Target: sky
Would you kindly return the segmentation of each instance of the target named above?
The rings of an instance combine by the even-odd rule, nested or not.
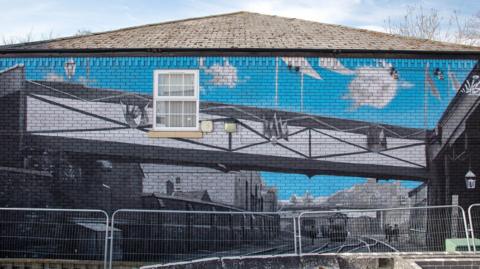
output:
[[[448,17],[452,10],[458,10],[461,15],[467,16],[480,11],[480,0],[440,0],[432,1],[410,0],[397,1],[389,0],[337,0],[333,1],[319,0],[297,0],[293,1],[281,0],[244,0],[240,1],[220,0],[207,0],[203,1],[185,0],[166,1],[130,0],[118,0],[114,1],[98,0],[66,1],[62,0],[0,0],[1,11],[0,22],[0,38],[9,39],[23,38],[31,33],[34,39],[74,35],[79,30],[86,30],[97,32],[151,23],[239,11],[249,11],[343,25],[373,30],[384,31],[385,19],[401,20],[408,5],[421,5],[425,8],[434,8],[440,11],[441,16]]]

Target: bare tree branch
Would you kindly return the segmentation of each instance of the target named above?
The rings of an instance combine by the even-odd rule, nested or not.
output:
[[[33,29],[23,36],[14,36],[8,37],[2,36],[0,41],[0,45],[9,45],[25,43],[36,41],[48,40],[53,39],[58,37],[58,35],[54,34],[53,30],[50,31],[46,33],[42,33],[37,35],[35,35]],[[92,33],[90,30],[86,29],[78,29],[74,35],[75,36],[79,36],[88,35]]]
[[[24,43],[31,42],[34,40],[33,35],[33,29],[31,29],[28,33],[23,36],[18,37],[8,37],[2,36],[2,44],[5,45],[10,45],[20,43]]]
[[[413,6],[407,6],[406,14],[403,16],[403,20],[396,22],[392,22],[391,18],[388,18],[386,28],[388,33],[418,38],[432,39],[433,40],[439,39],[440,35],[440,29],[442,18],[439,14],[438,10],[432,9],[425,11],[422,6],[417,7]]]
[[[93,34],[91,33],[93,32],[87,29],[85,29],[81,28],[83,29],[78,29],[74,36],[81,36]]]
[[[422,6],[407,6],[405,14],[400,21],[393,21],[390,17],[385,20],[385,27],[388,33],[411,37],[450,42],[468,45],[480,45],[480,31],[478,27],[480,24],[480,12],[475,16],[463,17],[458,11],[454,10],[448,19],[441,16],[438,10],[434,9],[425,10]]]

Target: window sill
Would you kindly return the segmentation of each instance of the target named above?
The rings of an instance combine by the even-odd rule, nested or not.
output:
[[[202,138],[204,134],[200,131],[149,131],[148,133],[148,137],[151,138]]]

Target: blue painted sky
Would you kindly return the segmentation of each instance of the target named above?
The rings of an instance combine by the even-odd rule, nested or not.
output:
[[[316,78],[308,75],[304,75],[303,88],[304,103],[302,112],[326,116],[398,125],[408,127],[425,128],[425,113],[428,128],[433,128],[441,116],[445,108],[456,93],[452,86],[452,82],[447,75],[448,70],[455,74],[458,81],[463,81],[474,65],[476,61],[462,60],[455,63],[466,64],[459,67],[448,62],[437,60],[422,61],[414,60],[388,59],[384,61],[376,59],[362,59],[361,62],[350,59],[340,59],[340,64],[346,68],[334,70],[320,66],[318,58],[306,58],[307,62],[321,79]],[[301,73],[289,70],[287,64],[279,59],[278,93],[278,107],[275,103],[275,74],[274,63],[270,63],[270,72],[261,71],[260,76],[257,69],[241,67],[242,58],[230,58],[227,64],[238,67],[237,82],[235,87],[222,86],[205,88],[202,94],[203,100],[275,108],[291,111],[301,112]],[[358,86],[367,86],[370,82],[369,88],[376,88],[375,92],[370,92],[361,97],[371,99],[355,106],[355,98],[349,98],[351,85],[356,80],[363,84]],[[427,62],[430,66],[428,74],[433,78],[438,96],[431,88],[425,88],[425,66]],[[216,58],[204,62],[207,67],[215,65],[226,65],[225,60]],[[396,81],[392,80],[387,71],[389,67],[395,67],[400,78]],[[445,74],[443,81],[433,77],[433,71],[439,67]],[[382,93],[386,91],[392,91],[391,100],[383,102],[386,98]],[[369,76],[377,72],[387,72],[381,76],[388,78]],[[361,80],[363,74],[367,74],[368,81]],[[204,80],[211,78],[206,73]]]
[[[74,1],[52,0],[0,0],[1,11],[0,22],[0,42],[2,38],[10,39],[17,37],[23,37],[31,33],[35,39],[51,36],[55,37],[72,35],[78,30],[103,31],[144,24],[223,13],[233,12],[241,10],[298,18],[374,30],[384,30],[385,20],[389,17],[393,20],[401,20],[407,5],[423,5],[426,9],[434,8],[440,11],[441,16],[448,18],[453,10],[458,10],[463,17],[480,11],[480,0],[462,0],[461,2],[453,0],[405,0],[401,1],[387,0],[338,0],[334,1],[300,0],[296,1],[284,0],[244,0],[240,1],[220,0],[205,0],[201,1],[189,0],[164,1],[137,0],[133,1],[129,0],[101,1],[92,0]]]
[[[301,196],[307,191],[315,197],[322,196],[329,196],[341,190],[344,190],[349,188],[356,184],[361,184],[366,182],[365,178],[356,177],[328,176],[315,176],[310,178],[304,175],[262,172],[262,178],[268,186],[276,187],[277,189],[278,198],[282,200],[288,200],[291,195],[294,194]],[[419,186],[422,182],[414,181],[405,181],[400,181],[402,186],[406,188],[414,188]],[[392,182],[392,180],[388,181],[383,180],[379,183]]]

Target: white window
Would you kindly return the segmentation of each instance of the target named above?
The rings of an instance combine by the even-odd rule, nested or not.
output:
[[[163,131],[194,131],[198,130],[199,100],[199,85],[198,70],[156,70],[154,73],[154,103],[153,108],[155,115],[153,118],[153,126],[154,130]]]

